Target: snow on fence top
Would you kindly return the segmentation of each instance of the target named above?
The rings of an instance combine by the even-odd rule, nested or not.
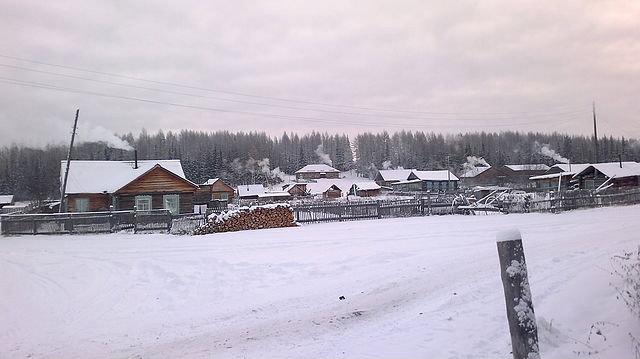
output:
[[[340,172],[340,171],[326,164],[309,164],[311,165],[307,165],[295,172],[296,174],[301,173],[314,173],[319,172],[321,173]]]
[[[66,191],[67,194],[83,193],[112,193],[131,182],[157,165],[158,165],[182,178],[186,179],[180,160],[138,160],[138,168],[135,168],[134,161],[82,161],[72,160],[70,166],[68,181]],[[61,161],[61,183],[66,169],[66,161]]]

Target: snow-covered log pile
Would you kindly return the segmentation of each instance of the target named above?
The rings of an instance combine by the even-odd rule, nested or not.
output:
[[[291,207],[287,204],[273,204],[267,205],[248,207],[242,207],[238,209],[226,211],[219,214],[213,214],[209,216],[206,224],[193,232],[197,235],[224,232],[257,229],[287,227],[295,226],[296,225]]]

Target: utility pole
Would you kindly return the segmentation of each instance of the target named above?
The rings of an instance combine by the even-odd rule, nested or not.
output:
[[[447,155],[447,191],[449,191],[450,187],[450,175],[451,173],[449,167],[450,169],[450,155]]]
[[[59,209],[59,213],[63,213],[65,206],[65,201],[66,189],[71,159],[72,153],[75,137],[77,130],[77,125],[79,114],[79,108],[76,111],[72,134],[66,162],[66,166],[61,191],[61,197]]]
[[[593,119],[594,139],[594,151],[595,149],[594,158],[594,163],[598,163],[599,159],[598,152],[598,143],[597,126],[597,122],[595,106],[595,100],[592,104]]]

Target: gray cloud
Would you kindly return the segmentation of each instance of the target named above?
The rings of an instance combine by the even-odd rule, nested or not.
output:
[[[420,1],[298,2],[294,1],[162,2],[19,1],[4,5],[0,18],[0,54],[161,81],[275,97],[338,104],[432,112],[470,113],[466,115],[435,115],[382,112],[277,101],[159,85],[0,58],[0,63],[66,74],[208,96],[326,110],[375,114],[394,117],[359,116],[258,106],[128,88],[20,70],[0,66],[0,77],[45,83],[81,90],[226,110],[317,118],[307,121],[191,109],[12,85],[0,82],[0,145],[20,141],[32,144],[66,141],[76,106],[81,108],[81,126],[107,128],[117,133],[190,128],[205,130],[263,130],[277,135],[286,130],[344,132],[414,129],[450,132],[484,130],[538,130],[590,134],[590,109],[592,98],[597,101],[601,134],[640,136],[638,95],[640,91],[640,26],[640,2],[533,1],[529,2],[462,1],[451,4]],[[522,114],[488,116],[486,112],[517,112]],[[554,116],[543,116],[539,113],[565,113]]]

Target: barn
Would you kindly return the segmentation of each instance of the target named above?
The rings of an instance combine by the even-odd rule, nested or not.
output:
[[[282,190],[285,192],[289,193],[292,197],[297,197],[306,196],[310,193],[307,192],[307,184],[305,183],[291,183],[282,186]]]
[[[326,199],[333,199],[342,197],[342,191],[339,186],[334,183],[330,181],[321,181],[317,182],[307,183],[307,189],[312,196],[316,197],[320,197]]]
[[[312,180],[325,178],[336,179],[340,177],[340,171],[326,164],[311,164],[307,165],[295,172],[296,178],[297,181],[304,180]]]
[[[142,211],[157,209],[169,209],[173,214],[193,212],[193,197],[198,186],[185,178],[180,160],[145,160],[141,161],[71,161],[68,178],[65,200],[66,212],[86,212],[116,210],[131,210],[135,209]],[[66,161],[61,161],[61,183],[66,169]]]

